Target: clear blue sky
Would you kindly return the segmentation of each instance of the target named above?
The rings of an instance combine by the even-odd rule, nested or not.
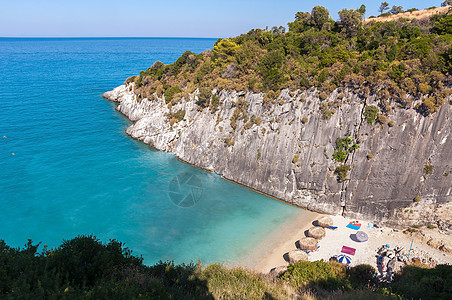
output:
[[[382,1],[367,1],[359,0],[343,1],[281,0],[277,1],[259,0],[200,0],[196,1],[180,0],[155,1],[150,0],[18,0],[0,0],[0,37],[154,37],[225,37],[234,36],[248,31],[253,28],[262,28],[282,25],[286,27],[288,21],[293,21],[296,11],[310,11],[314,5],[321,5],[327,8],[334,19],[337,19],[337,12],[343,8],[358,8],[361,4],[365,4],[367,8],[366,16],[377,15],[377,9]],[[390,5],[401,5],[406,9],[415,7],[421,9],[433,6],[440,6],[442,0],[431,1],[412,0],[414,1],[399,0],[396,2],[388,1]]]

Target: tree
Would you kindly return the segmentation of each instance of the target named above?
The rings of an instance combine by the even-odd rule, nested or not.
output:
[[[378,10],[380,13],[381,14],[385,11],[389,9],[389,5],[388,2],[382,2]]]
[[[325,7],[321,6],[316,6],[312,9],[311,16],[314,23],[317,28],[321,29],[324,24],[329,20],[329,12]]]
[[[389,12],[391,14],[395,15],[403,12],[403,7],[401,6],[396,6],[394,5]]]
[[[363,19],[365,19],[366,7],[363,3],[358,10],[361,14]]]
[[[355,36],[358,30],[362,23],[361,14],[358,10],[352,9],[342,9],[342,10],[338,12],[338,14],[340,18],[339,27],[341,27],[343,31],[347,34],[347,36],[351,37]]]
[[[452,6],[452,0],[445,0],[445,1],[441,3],[442,8],[443,7],[448,6]]]

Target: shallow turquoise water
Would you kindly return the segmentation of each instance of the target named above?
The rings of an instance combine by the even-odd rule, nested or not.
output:
[[[298,212],[295,208],[224,180],[220,176],[197,169],[181,162],[170,153],[158,152],[128,137],[124,132],[130,122],[114,110],[114,104],[102,99],[101,94],[123,83],[127,77],[138,73],[158,60],[170,64],[187,49],[197,53],[212,47],[215,39],[157,39],[0,39],[0,238],[13,246],[23,246],[29,238],[53,247],[79,234],[93,234],[105,241],[115,238],[123,242],[138,255],[142,255],[148,264],[170,259],[179,263],[199,259],[205,263],[220,261],[238,262],[248,254],[248,249],[266,236],[274,228]],[[183,174],[194,175],[201,183],[195,204],[189,207],[176,206],[169,196],[174,187],[171,183],[174,177]],[[182,194],[191,192],[183,189]]]

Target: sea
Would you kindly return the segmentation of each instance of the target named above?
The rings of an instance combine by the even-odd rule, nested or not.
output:
[[[181,38],[0,38],[0,237],[11,247],[23,247],[29,239],[51,249],[79,235],[93,235],[104,242],[114,239],[122,242],[148,265],[171,260],[177,263],[239,263],[252,253],[254,247],[301,210],[223,179],[217,174],[207,172],[179,161],[173,154],[157,151],[127,136],[124,130],[132,123],[115,110],[116,104],[101,98],[104,92],[122,84],[126,78],[148,68],[157,60],[167,64],[174,62],[186,49],[198,53],[212,48],[216,39]]]

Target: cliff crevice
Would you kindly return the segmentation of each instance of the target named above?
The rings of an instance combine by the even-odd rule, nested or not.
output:
[[[345,91],[345,98],[349,99],[336,108],[334,113],[325,116],[322,110],[328,102],[337,102],[338,94],[336,90],[325,100],[319,99],[317,91],[313,88],[304,92],[283,90],[274,104],[267,108],[265,95],[222,90],[219,94],[219,105],[215,109],[208,107],[201,109],[196,103],[199,94],[195,93],[172,106],[166,104],[163,98],[138,100],[133,92],[133,84],[123,85],[103,95],[106,99],[119,102],[117,109],[135,123],[125,131],[131,136],[159,150],[172,152],[182,160],[199,167],[220,174],[226,178],[295,205],[312,210],[332,214],[342,214],[348,217],[369,219],[388,224],[412,224],[416,220],[410,215],[410,211],[422,213],[422,209],[412,209],[427,204],[431,215],[422,217],[423,222],[427,222],[451,206],[452,198],[452,171],[452,167],[451,104],[445,103],[437,113],[426,117],[422,116],[413,109],[393,109],[389,114],[391,124],[369,124],[364,116],[366,106],[378,104],[374,95],[364,99],[349,91]],[[351,167],[347,180],[339,181],[334,171],[340,165],[333,158],[336,138],[348,135],[359,143],[359,148],[348,154],[345,163]],[[169,117],[178,111],[184,111],[184,117],[172,122]]]

